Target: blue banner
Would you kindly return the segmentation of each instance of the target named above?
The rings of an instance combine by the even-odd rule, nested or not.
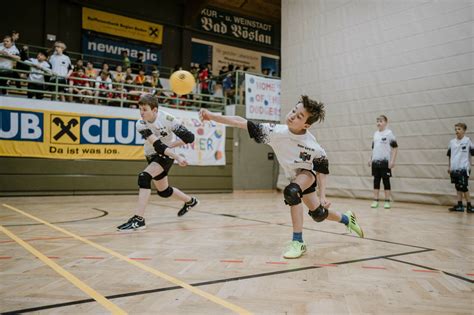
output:
[[[118,38],[114,39],[90,32],[82,32],[82,53],[90,55],[105,58],[118,59],[122,59],[121,52],[124,50],[128,51],[129,58],[132,63],[136,61],[138,53],[142,53],[144,57],[144,63],[147,65],[161,65],[161,54],[159,46],[155,45],[150,45],[138,43],[134,43],[128,40]]]

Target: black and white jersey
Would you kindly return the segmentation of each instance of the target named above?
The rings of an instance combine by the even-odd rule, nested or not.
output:
[[[180,132],[189,132],[181,123],[181,122],[172,115],[162,110],[158,110],[157,117],[154,122],[150,123],[146,121],[142,120],[138,120],[136,124],[137,133],[148,128],[163,144],[169,146],[175,139],[175,134],[179,136]],[[144,146],[145,155],[149,156],[157,154],[153,145],[146,140]]]
[[[460,140],[456,138],[452,139],[449,143],[447,155],[450,157],[450,167],[451,171],[467,171],[468,175],[470,172],[471,160],[471,156],[474,155],[474,146],[472,142],[469,137],[465,136]]]
[[[28,77],[28,80],[34,82],[40,83],[44,83],[44,73],[46,72],[50,72],[50,68],[51,68],[50,64],[46,61],[40,62],[35,58],[30,58],[27,62],[33,65],[35,65],[40,67],[45,70],[44,71],[35,67],[31,67],[31,71]]]
[[[392,148],[397,148],[398,146],[396,139],[393,133],[390,129],[386,129],[382,131],[377,131],[374,133],[372,145],[372,166],[388,167],[391,157]]]
[[[286,177],[290,180],[294,180],[300,169],[308,170],[325,174],[329,174],[327,156],[325,151],[317,142],[314,136],[308,131],[304,134],[300,135],[292,134],[287,125],[263,123],[255,123],[249,120],[247,126],[250,137],[254,139],[257,143],[262,143],[270,145],[273,149],[276,155],[278,160],[284,171]]]
[[[61,54],[62,55],[56,54],[52,54],[49,59],[49,63],[51,64],[52,70],[55,75],[63,77],[67,77],[68,73],[72,68],[72,64],[70,59],[67,55]]]
[[[13,69],[14,64],[15,60],[7,58],[2,58],[1,56],[3,55],[0,55],[0,71]],[[9,48],[5,48],[3,44],[4,43],[0,43],[0,51],[2,51],[7,53],[10,55],[20,56],[20,53],[16,47],[15,45],[14,45]]]

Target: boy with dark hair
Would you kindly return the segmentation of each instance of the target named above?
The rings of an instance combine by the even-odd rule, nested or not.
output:
[[[47,53],[44,51],[39,51],[37,54],[37,58],[31,58],[26,61],[25,64],[29,64],[31,66],[30,71],[28,78],[28,87],[27,97],[30,98],[36,97],[38,99],[43,99],[44,95],[43,93],[38,91],[45,91],[45,84],[44,74],[46,73],[51,74],[51,67],[47,60]]]
[[[354,231],[359,237],[363,237],[363,232],[357,222],[354,214],[350,210],[342,214],[329,210],[330,204],[326,198],[326,177],[329,172],[329,164],[324,150],[317,142],[315,138],[308,130],[313,123],[324,120],[325,114],[324,104],[310,99],[304,94],[301,99],[285,118],[285,124],[256,123],[238,116],[222,116],[214,114],[205,109],[201,109],[200,116],[203,121],[210,120],[230,126],[248,130],[249,136],[257,142],[271,145],[290,183],[284,190],[284,201],[290,208],[293,227],[293,237],[290,247],[284,254],[283,258],[299,258],[307,249],[302,237],[303,221],[303,210],[302,201],[309,209],[308,215],[316,222],[321,222],[327,219],[345,224],[350,231]],[[316,191],[318,183],[320,195],[318,199]]]
[[[392,175],[392,170],[395,166],[395,162],[398,150],[398,145],[395,137],[392,131],[387,128],[388,118],[384,115],[380,115],[376,120],[378,129],[374,134],[372,144],[372,153],[367,165],[372,166],[372,175],[374,179],[373,185],[374,189],[374,199],[371,205],[371,208],[378,208],[379,202],[380,182],[383,180],[385,195],[384,209],[391,209],[390,198],[391,200],[391,189],[390,178]]]
[[[174,197],[184,202],[183,207],[178,211],[178,216],[182,216],[192,208],[198,205],[199,201],[194,197],[189,196],[176,188],[169,186],[168,181],[168,173],[175,159],[180,166],[187,166],[187,161],[181,156],[174,152],[173,148],[190,143],[194,142],[194,134],[185,128],[175,117],[168,113],[158,109],[158,99],[154,96],[147,94],[141,97],[138,103],[142,119],[137,121],[136,126],[137,130],[145,139],[144,149],[148,165],[143,172],[138,175],[138,181],[139,191],[138,204],[135,215],[125,223],[117,227],[118,230],[128,230],[145,229],[145,223],[144,214],[151,192],[151,181],[153,180],[155,186],[160,197],[165,198]],[[176,141],[173,135],[176,135],[178,139]]]
[[[474,210],[471,204],[470,195],[468,188],[468,184],[473,154],[474,156],[474,145],[468,136],[464,136],[468,126],[464,123],[457,123],[455,126],[455,131],[456,137],[449,142],[447,155],[449,158],[449,165],[448,172],[451,178],[451,183],[455,184],[455,186],[457,193],[458,204],[448,210],[463,212],[464,210],[462,201],[464,196],[467,204],[466,209],[467,213],[473,213]]]

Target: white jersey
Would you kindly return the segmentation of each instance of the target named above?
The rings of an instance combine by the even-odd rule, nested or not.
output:
[[[162,110],[158,110],[158,115],[154,122],[150,123],[146,121],[142,120],[137,120],[136,126],[137,132],[148,129],[164,144],[168,146],[174,141],[175,137],[174,133],[179,130],[182,126],[181,122],[172,115]],[[147,141],[146,140],[144,146],[145,156],[157,155],[154,146]]]
[[[310,132],[300,135],[291,133],[287,125],[266,123],[258,124],[248,121],[248,130],[251,138],[254,138],[256,142],[268,144],[273,148],[278,160],[284,171],[286,177],[290,180],[294,179],[300,170],[318,171],[318,163],[322,161],[326,161],[326,165],[325,169],[327,170],[327,165],[326,152],[317,142],[315,138]],[[324,171],[320,173],[329,173]]]
[[[474,146],[472,142],[469,137],[465,136],[460,140],[456,138],[452,139],[449,143],[447,155],[450,157],[450,169],[453,171],[467,171],[469,176],[471,165],[471,156],[474,155]]]
[[[396,139],[393,133],[390,129],[386,129],[382,131],[377,131],[374,133],[372,145],[372,161],[373,165],[380,166],[388,167],[388,163],[390,162],[392,149],[398,147]]]
[[[63,77],[67,77],[69,70],[72,69],[72,64],[70,59],[67,55],[61,54],[61,55],[54,53],[56,54],[54,54],[50,56],[49,61],[52,67],[52,71],[58,76]]]
[[[28,80],[33,82],[44,83],[44,73],[46,72],[50,72],[50,68],[51,68],[50,64],[46,61],[40,62],[35,58],[29,58],[28,63],[41,67],[44,71],[35,67],[31,67],[31,71],[28,77]]]
[[[15,60],[7,58],[2,58],[1,56],[3,55],[0,55],[0,70],[13,69],[14,64]],[[18,50],[15,45],[14,45],[9,48],[5,48],[3,44],[4,43],[0,43],[0,51],[2,51],[6,52],[10,55],[20,56],[20,53]]]

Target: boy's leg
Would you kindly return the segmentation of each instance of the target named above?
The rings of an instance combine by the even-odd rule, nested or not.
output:
[[[306,245],[303,240],[302,236],[303,224],[303,206],[301,202],[302,192],[309,188],[314,183],[315,179],[314,175],[308,171],[303,171],[298,174],[295,180],[284,189],[284,194],[285,202],[290,206],[291,220],[292,218],[293,234],[292,243],[288,249],[284,254],[284,258],[299,258],[306,250]]]
[[[151,192],[151,182],[153,177],[163,172],[163,167],[155,162],[151,162],[145,169],[145,170],[138,175],[139,194],[138,199],[135,215],[126,222],[117,227],[118,230],[132,230],[145,228],[145,221],[143,217],[146,207],[148,203]]]
[[[371,208],[377,208],[378,206],[379,199],[380,187],[381,177],[376,174],[374,176],[373,186],[374,188],[374,196],[373,201],[371,205]]]
[[[384,208],[386,209],[390,209],[391,207],[390,203],[391,197],[391,190],[390,177],[382,177],[384,186],[385,199]]]
[[[474,209],[471,204],[471,201],[470,194],[469,190],[464,193],[464,194],[466,201],[467,205],[466,210],[467,213],[474,213]]]

